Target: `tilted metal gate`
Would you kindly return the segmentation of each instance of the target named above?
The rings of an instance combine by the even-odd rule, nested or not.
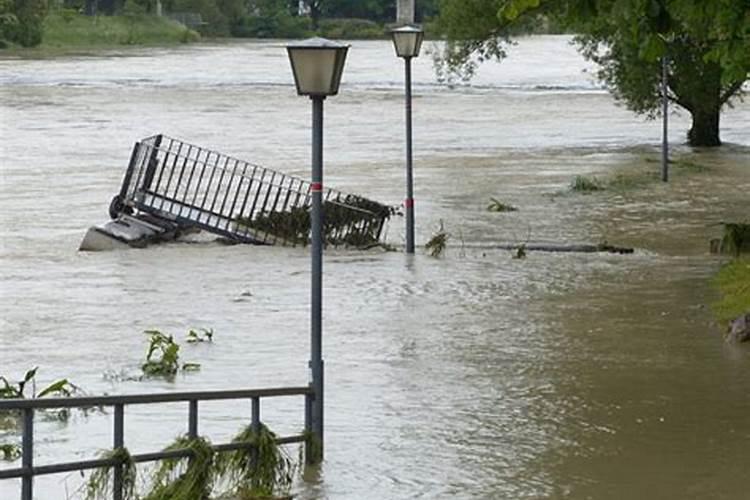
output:
[[[110,206],[110,215],[115,219],[119,213],[136,210],[189,226],[194,226],[237,241],[260,244],[306,245],[309,241],[311,193],[310,182],[259,166],[163,135],[157,135],[136,142],[120,191]],[[393,212],[392,208],[356,195],[348,195],[332,189],[324,189],[324,238],[328,245],[370,246],[380,241],[385,223]]]

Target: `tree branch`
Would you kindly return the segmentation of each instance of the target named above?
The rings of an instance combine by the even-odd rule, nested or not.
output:
[[[720,97],[720,104],[722,105],[726,103],[730,98],[742,88],[744,81],[737,81],[728,88]]]

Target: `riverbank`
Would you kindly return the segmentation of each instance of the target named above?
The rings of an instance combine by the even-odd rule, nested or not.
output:
[[[715,283],[721,294],[721,298],[718,302],[714,304],[714,311],[719,321],[724,325],[746,313],[750,313],[750,257],[745,257],[735,260],[722,267],[715,279]]]
[[[38,47],[28,48],[13,46],[0,52],[0,56],[10,56],[35,57],[104,50],[126,46],[171,46],[199,41],[200,35],[182,24],[164,17],[135,14],[115,16],[85,16],[72,12],[62,10],[49,13],[44,22],[44,35],[42,43]]]

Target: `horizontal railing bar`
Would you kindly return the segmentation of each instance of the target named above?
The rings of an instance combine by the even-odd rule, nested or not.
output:
[[[308,385],[298,387],[287,387],[259,389],[187,392],[102,396],[90,396],[62,398],[9,399],[0,401],[0,410],[42,409],[88,407],[113,406],[117,404],[129,405],[177,402],[217,400],[245,399],[256,397],[260,398],[294,396],[312,394],[312,390]]]
[[[120,461],[114,458],[98,459],[91,460],[39,466],[32,467],[32,476],[47,475],[68,472],[88,470],[118,465]],[[136,463],[152,462],[165,459],[189,457],[193,454],[189,448],[132,455],[132,460]],[[225,452],[251,448],[255,445],[248,443],[228,443],[212,446],[213,452]],[[28,475],[28,470],[23,468],[0,470],[0,480],[20,478]],[[306,440],[304,435],[293,435],[275,439],[278,445],[297,443],[302,443]]]

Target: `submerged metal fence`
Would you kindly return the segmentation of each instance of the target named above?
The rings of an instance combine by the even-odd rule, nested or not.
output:
[[[311,183],[307,181],[259,166],[163,135],[156,135],[136,143],[120,191],[110,215],[115,218],[118,211],[135,209],[187,225],[191,225],[234,240],[259,244],[305,245],[309,242],[310,227]],[[325,189],[323,193],[325,242],[330,245],[365,246],[379,242],[386,221],[392,213],[391,207],[354,195],[348,195],[332,189]]]
[[[306,434],[310,431],[313,394],[310,386],[261,389],[129,395],[115,396],[0,400],[0,412],[20,412],[23,424],[21,468],[0,470],[0,480],[22,479],[21,500],[33,500],[33,478],[37,476],[109,467],[114,468],[112,499],[119,500],[123,499],[123,462],[116,458],[105,458],[82,461],[40,465],[34,464],[34,415],[37,410],[72,408],[114,407],[113,449],[124,448],[124,422],[125,406],[132,405],[183,402],[188,403],[188,437],[198,438],[199,401],[251,399],[251,425],[256,429],[261,428],[260,401],[264,398],[305,396],[305,434],[277,438],[277,444],[301,443],[306,442]],[[131,455],[135,463],[152,462],[168,458],[190,457],[192,453],[187,449]],[[249,443],[229,443],[212,446],[215,452],[221,452],[252,448]]]

